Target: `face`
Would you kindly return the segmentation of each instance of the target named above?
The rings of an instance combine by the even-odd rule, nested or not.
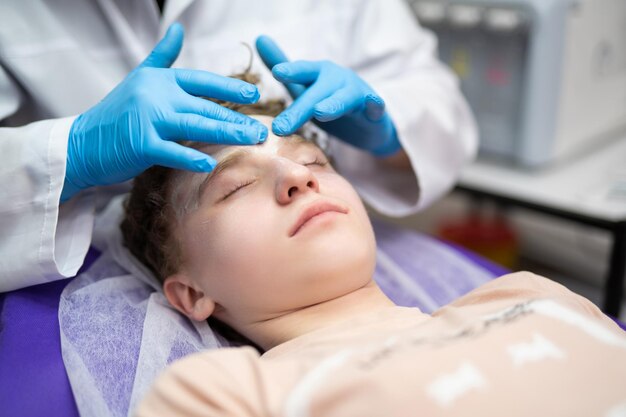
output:
[[[266,319],[341,296],[360,288],[371,280],[375,261],[375,241],[370,222],[362,203],[352,186],[331,167],[322,151],[316,146],[297,137],[279,138],[271,133],[263,145],[240,147],[226,147],[214,155],[218,161],[218,168],[208,177],[197,174],[187,174],[200,183],[198,205],[182,217],[176,231],[184,257],[180,274],[215,303],[214,316],[235,327],[245,321]],[[259,120],[271,128],[272,118],[258,115]],[[192,188],[193,181],[184,181],[178,186]]]

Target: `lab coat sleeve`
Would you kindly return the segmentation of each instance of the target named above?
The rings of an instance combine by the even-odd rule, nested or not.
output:
[[[347,35],[346,65],[355,70],[385,100],[388,111],[396,127],[400,141],[410,160],[414,172],[410,174],[386,167],[370,154],[338,142],[333,143],[337,168],[354,183],[362,197],[375,209],[389,216],[405,216],[424,209],[452,188],[463,166],[475,156],[477,148],[477,131],[473,116],[459,89],[457,78],[437,59],[437,42],[435,36],[419,26],[408,6],[402,1],[367,0],[355,12],[353,28]]]
[[[93,200],[90,192],[82,193],[61,207],[59,203],[64,180],[68,137],[73,118],[64,118],[35,122],[25,126],[13,128],[6,127],[0,128],[0,152],[3,158],[0,167],[0,229],[2,233],[0,240],[0,293],[75,275],[82,264],[90,243],[94,217]],[[10,105],[11,96],[4,96],[0,108],[9,111],[17,106]],[[7,90],[6,79],[0,81],[0,89]],[[0,119],[5,118],[8,114],[0,114]],[[13,95],[14,99],[19,101],[19,95]]]

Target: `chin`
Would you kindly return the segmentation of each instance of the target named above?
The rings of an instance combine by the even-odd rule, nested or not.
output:
[[[301,260],[307,260],[301,264],[303,275],[310,275],[306,281],[315,283],[320,290],[324,292],[328,291],[336,296],[353,291],[369,283],[373,276],[376,260],[376,247],[373,234],[347,239],[348,235],[330,233],[322,238],[318,239],[299,255]]]

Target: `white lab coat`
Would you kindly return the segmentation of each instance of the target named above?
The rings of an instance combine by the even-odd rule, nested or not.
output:
[[[274,38],[291,59],[331,60],[358,72],[384,100],[415,171],[414,175],[382,168],[373,156],[334,140],[333,144],[337,167],[355,186],[372,207],[388,215],[401,216],[423,209],[451,188],[462,165],[476,153],[477,141],[475,123],[452,74],[436,60],[436,41],[432,35],[418,26],[406,4],[401,1],[377,0],[263,0],[167,0],[162,18],[154,0],[2,0],[0,8],[0,138],[0,292],[72,276],[77,272],[91,243],[97,197],[103,190],[87,190],[61,206],[59,201],[64,179],[67,141],[73,118],[98,102],[146,56],[171,23],[178,20],[185,26],[185,44],[175,66],[207,70],[226,75],[242,71],[247,65],[249,54],[240,42],[251,44],[262,33]],[[261,74],[261,98],[286,96],[286,91],[256,59],[252,70]]]

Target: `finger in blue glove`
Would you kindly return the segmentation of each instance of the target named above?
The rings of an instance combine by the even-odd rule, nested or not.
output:
[[[61,200],[65,201],[81,190],[92,186],[112,184],[130,179],[154,164],[199,172],[210,172],[216,164],[215,160],[203,152],[181,145],[175,141],[189,140],[220,144],[243,145],[255,144],[264,141],[267,136],[267,128],[254,119],[201,98],[201,96],[240,103],[254,103],[260,98],[256,86],[243,81],[202,71],[169,68],[177,58],[183,43],[183,27],[174,23],[147,58],[136,68],[97,105],[78,116],[72,125],[68,140],[66,174]]]
[[[329,133],[357,147],[367,150],[380,157],[391,155],[399,151],[401,147],[394,124],[386,110],[384,100],[374,92],[372,88],[353,71],[329,61],[289,61],[284,53],[270,37],[261,36],[257,40],[256,45],[261,58],[277,80],[284,84],[294,99],[293,103],[273,121],[272,130],[278,135],[290,135],[311,119]]]

